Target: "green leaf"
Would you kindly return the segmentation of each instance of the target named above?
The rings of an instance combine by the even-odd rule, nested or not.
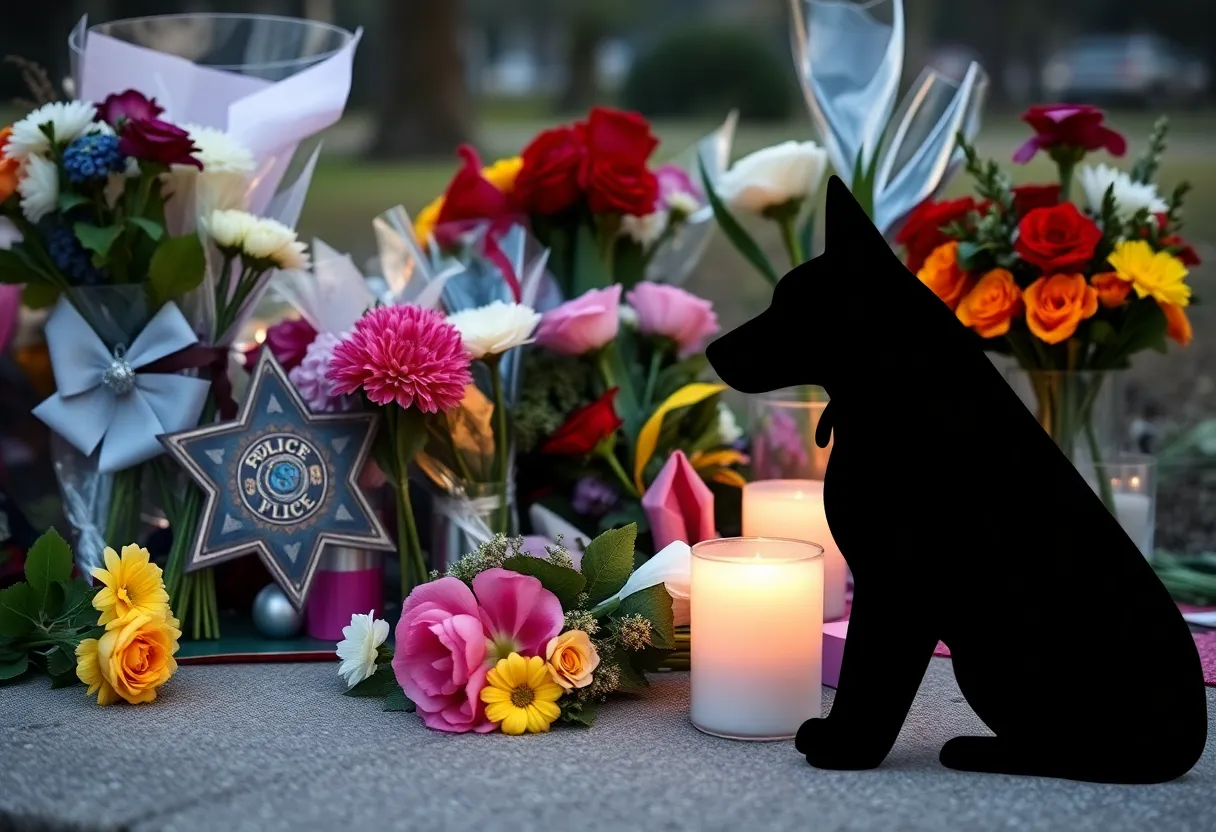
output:
[[[981,252],[981,247],[975,243],[967,241],[959,242],[957,253],[958,266],[964,270],[972,268],[972,259]]]
[[[39,609],[45,609],[45,601],[51,585],[57,582],[66,582],[70,579],[73,559],[70,544],[52,527],[41,535],[30,548],[26,555],[25,576],[39,599]],[[60,601],[64,600],[61,593]]]
[[[1105,345],[1114,343],[1117,339],[1117,334],[1113,325],[1106,321],[1098,320],[1092,322],[1090,326],[1090,339],[1096,344]]]
[[[522,574],[538,578],[543,588],[553,593],[558,599],[564,611],[568,611],[576,606],[578,596],[583,590],[587,580],[583,574],[571,568],[554,564],[540,558],[522,555],[506,559],[503,563],[503,568]]]
[[[25,582],[20,582],[0,591],[0,636],[21,637],[32,631],[39,620],[40,598],[31,585]]]
[[[591,289],[602,289],[612,284],[612,276],[599,250],[595,230],[586,223],[579,223],[573,242],[573,274],[571,275],[572,297],[580,295]]]
[[[378,665],[373,675],[355,685],[346,691],[345,695],[353,697],[367,697],[383,699],[399,686],[392,668],[391,664],[386,663]]]
[[[55,676],[51,676],[51,689],[59,689],[69,687],[80,684],[82,684],[73,667],[71,671],[67,673]]]
[[[398,686],[386,696],[381,710],[388,712],[413,712],[417,709],[412,701],[407,697],[399,686]]]
[[[803,254],[807,259],[811,259],[814,241],[815,217],[813,212],[807,216],[798,233],[799,245]]]
[[[14,659],[8,659],[0,660],[0,682],[13,680],[24,674],[28,668],[29,664],[28,656],[21,655]]]
[[[205,256],[200,238],[195,234],[165,238],[156,249],[150,260],[148,278],[154,300],[159,304],[172,300],[197,288],[202,283],[205,267]]]
[[[47,656],[47,672],[52,676],[61,676],[70,673],[75,674],[76,658],[74,653],[69,653],[62,645],[53,649]]]
[[[57,211],[61,214],[65,214],[74,208],[89,202],[88,198],[78,193],[65,192],[61,192],[58,197],[57,202]]]
[[[34,310],[47,308],[55,304],[59,297],[61,291],[55,286],[44,283],[31,282],[25,284],[22,294],[22,304],[28,308]]]
[[[62,617],[70,622],[80,616],[82,612],[87,614],[92,619],[86,626],[94,626],[98,613],[91,605],[92,600],[99,588],[90,586],[83,577],[72,581],[61,582],[64,594]]]
[[[733,216],[717,195],[702,158],[698,157],[698,163],[703,186],[717,222],[719,226],[738,252],[756,268],[774,287],[780,278],[761,248]]]
[[[615,615],[618,618],[630,615],[640,615],[652,623],[651,644],[656,648],[663,650],[675,649],[674,617],[671,597],[663,585],[659,584],[633,593],[623,599]]]
[[[632,662],[629,653],[623,650],[616,653],[620,675],[619,689],[626,692],[642,690],[650,686],[644,674]]]
[[[563,708],[560,717],[561,722],[589,727],[593,727],[598,711],[598,702],[592,698],[582,701],[571,702]]]
[[[637,530],[636,525],[631,524],[622,528],[607,531],[592,540],[583,555],[581,563],[581,570],[586,581],[585,591],[588,595],[590,604],[594,605],[617,593],[625,584],[632,572]]]
[[[110,250],[125,228],[120,224],[101,227],[82,222],[74,224],[73,230],[77,239],[85,250],[93,252],[103,258],[108,257]]]
[[[152,220],[142,217],[130,217],[126,220],[129,224],[140,229],[149,237],[154,241],[158,241],[164,236],[165,230],[164,226]]]

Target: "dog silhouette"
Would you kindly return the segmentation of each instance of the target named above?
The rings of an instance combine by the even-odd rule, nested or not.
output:
[[[829,180],[826,213],[826,252],[781,278],[768,310],[710,344],[706,355],[724,383],[751,395],[797,385],[820,384],[830,396],[814,438],[821,448],[834,438],[823,490],[829,527],[854,576],[855,594],[836,696],[828,717],[805,722],[795,744],[811,765],[824,769],[871,769],[880,765],[894,744],[939,639],[950,647],[957,684],[976,714],[996,736],[957,736],[942,747],[939,761],[949,769],[1126,784],[1166,782],[1186,774],[1201,757],[1207,738],[1206,696],[1200,660],[1186,623],[1143,555],[986,356],[978,339],[897,258],[839,178]],[[1087,621],[1097,610],[1101,625]]]

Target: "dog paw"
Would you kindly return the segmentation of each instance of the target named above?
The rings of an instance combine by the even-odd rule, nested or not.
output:
[[[819,769],[834,770],[859,770],[877,768],[885,755],[868,753],[854,740],[850,741],[849,735],[828,719],[810,719],[803,724],[796,735],[795,746],[799,753],[803,754],[810,765]]]

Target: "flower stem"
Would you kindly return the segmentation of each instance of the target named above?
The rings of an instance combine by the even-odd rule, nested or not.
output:
[[[1060,181],[1060,202],[1062,203],[1070,201],[1070,195],[1073,178],[1073,173],[1076,162],[1071,159],[1062,158],[1057,161]]]
[[[408,476],[402,472],[402,479],[397,489],[398,499],[397,513],[398,547],[401,571],[401,584],[403,604],[413,588],[425,582],[426,569],[409,493]]]
[[[610,343],[596,353],[595,362],[606,388],[609,389],[619,386],[616,382],[608,352],[610,348]]]
[[[499,534],[508,534],[508,446],[509,440],[505,398],[501,373],[501,355],[487,356],[485,362],[490,372],[494,404],[496,467],[497,480],[500,486],[500,504],[494,515],[494,531]]]
[[[666,351],[665,344],[657,344],[651,355],[643,401],[644,412],[649,412],[653,404],[654,395],[661,363]]]
[[[795,215],[784,213],[776,219],[781,232],[782,240],[791,262],[791,267],[795,268],[803,263],[805,259],[795,226]]]
[[[632,497],[637,499],[641,496],[630,478],[623,468],[610,447],[601,447],[595,452],[605,461],[625,490]]]

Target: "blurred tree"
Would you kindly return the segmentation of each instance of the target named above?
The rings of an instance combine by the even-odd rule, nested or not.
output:
[[[471,132],[471,108],[461,44],[463,3],[459,0],[381,0],[376,59],[380,68],[378,127],[371,153],[378,158],[427,157],[450,157],[453,147],[469,139]]]

